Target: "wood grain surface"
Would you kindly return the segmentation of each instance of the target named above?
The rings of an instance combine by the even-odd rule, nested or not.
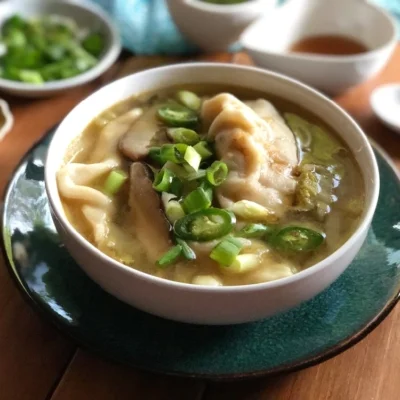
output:
[[[387,319],[364,340],[346,352],[317,366],[298,372],[278,377],[240,382],[216,383],[159,376],[141,372],[111,363],[78,348],[32,310],[15,287],[2,260],[0,260],[0,400],[110,400],[141,399],[246,400],[395,400],[400,398],[400,379],[396,376],[400,368],[400,309],[398,305]],[[147,57],[125,57],[99,80],[54,98],[34,100],[22,100],[4,96],[11,105],[15,120],[13,129],[0,145],[0,190],[2,194],[10,175],[22,156],[45,131],[65,116],[75,104],[106,82],[135,71],[167,63],[182,62],[183,58]],[[394,56],[384,71],[378,77],[334,99],[357,120],[368,134],[387,151],[400,170],[400,137],[381,125],[373,115],[369,103],[370,91],[381,83],[400,82],[400,44]],[[204,56],[200,60],[251,64],[251,60],[244,53],[234,54],[219,54]]]

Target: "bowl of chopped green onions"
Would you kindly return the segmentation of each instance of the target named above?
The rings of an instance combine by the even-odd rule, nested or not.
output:
[[[93,80],[106,71],[116,61],[121,49],[120,37],[117,30],[111,19],[98,6],[86,2],[38,0],[32,0],[28,2],[21,0],[0,2],[0,90],[16,95],[26,97],[38,97],[52,95],[83,84]]]

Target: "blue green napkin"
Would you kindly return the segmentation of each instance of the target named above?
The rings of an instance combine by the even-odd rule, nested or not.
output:
[[[165,0],[92,0],[106,10],[113,18],[119,27],[124,47],[137,54],[147,55],[188,54],[199,51],[194,45],[190,43],[181,35],[170,17]],[[400,0],[371,0],[390,11],[398,20],[400,34]],[[281,4],[288,0],[280,0]]]

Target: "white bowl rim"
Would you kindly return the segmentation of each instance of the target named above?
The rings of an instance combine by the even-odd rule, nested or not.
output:
[[[83,2],[79,2],[75,0],[63,0],[62,3],[68,5],[78,8],[84,9],[91,12],[94,16],[103,21],[108,28],[110,33],[110,44],[107,48],[97,64],[92,68],[74,77],[69,78],[56,81],[51,81],[40,84],[32,84],[0,78],[0,89],[13,90],[21,92],[37,92],[44,93],[62,89],[68,89],[88,82],[96,78],[109,68],[117,59],[121,51],[122,46],[119,33],[112,19],[95,3]],[[57,5],[57,2],[52,3]]]
[[[84,247],[96,256],[101,258],[104,262],[135,276],[140,279],[148,281],[153,284],[157,285],[174,287],[181,290],[214,293],[252,292],[275,288],[304,279],[323,269],[328,265],[345,254],[357,241],[362,234],[368,230],[374,214],[378,200],[380,185],[380,177],[377,162],[371,146],[365,134],[350,115],[332,100],[323,94],[299,81],[279,73],[255,67],[220,63],[183,63],[154,68],[138,72],[127,76],[108,84],[93,93],[72,109],[58,127],[49,146],[45,166],[45,186],[50,205],[56,217],[68,233]],[[48,165],[52,153],[58,150],[54,146],[56,136],[62,132],[62,126],[71,114],[83,103],[90,102],[92,98],[116,83],[124,80],[129,81],[133,75],[138,78],[142,75],[156,72],[161,74],[165,71],[172,69],[179,73],[179,70],[189,68],[215,69],[215,68],[228,70],[233,69],[238,69],[271,77],[297,86],[330,105],[345,116],[353,129],[364,140],[364,149],[371,160],[372,174],[375,184],[372,190],[370,204],[357,228],[344,244],[326,258],[306,269],[289,276],[272,281],[245,285],[213,287],[179,282],[157,277],[127,266],[106,255],[82,236],[68,220],[62,208],[61,201],[59,206],[54,202],[53,197],[60,198],[56,178],[56,171],[51,171]]]
[[[378,6],[367,1],[361,1],[360,5],[372,8],[378,13],[386,19],[387,25],[391,27],[392,32],[390,38],[387,42],[380,46],[362,53],[350,55],[319,55],[311,53],[292,53],[287,50],[278,51],[268,50],[263,50],[255,47],[246,39],[252,29],[255,29],[256,24],[262,22],[262,19],[249,26],[243,33],[240,38],[240,43],[244,48],[250,52],[256,52],[260,54],[280,56],[292,60],[300,60],[315,61],[329,63],[342,63],[357,62],[377,55],[381,52],[393,47],[397,44],[397,37],[398,31],[396,22],[390,13]]]
[[[221,14],[228,14],[245,12],[250,10],[255,7],[260,6],[264,3],[271,2],[276,2],[276,0],[254,0],[246,1],[242,3],[232,4],[221,4],[204,2],[200,0],[177,0],[184,2],[186,5],[198,10],[212,13]]]
[[[400,92],[400,83],[386,83],[375,88],[372,92],[370,96],[370,104],[375,114],[383,123],[388,124],[394,129],[398,131],[400,130],[400,125],[398,121],[392,118],[389,114],[385,114],[381,112],[381,107],[377,106],[379,94],[387,89],[394,89]]]

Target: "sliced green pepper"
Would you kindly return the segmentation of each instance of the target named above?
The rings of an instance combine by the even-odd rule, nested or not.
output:
[[[176,127],[182,127],[191,128],[195,126],[198,122],[198,118],[197,114],[193,111],[179,104],[168,104],[159,108],[157,112],[158,116],[167,126]]]
[[[224,236],[231,232],[236,222],[236,219],[234,215],[228,211],[221,209],[213,208],[209,208],[204,210],[199,211],[189,214],[175,222],[174,229],[175,234],[180,238],[187,240],[203,242],[213,240]]]
[[[305,227],[288,226],[280,230],[275,234],[269,238],[269,243],[275,248],[282,251],[291,252],[305,252],[312,251],[319,247],[324,242],[325,238],[324,234]]]

